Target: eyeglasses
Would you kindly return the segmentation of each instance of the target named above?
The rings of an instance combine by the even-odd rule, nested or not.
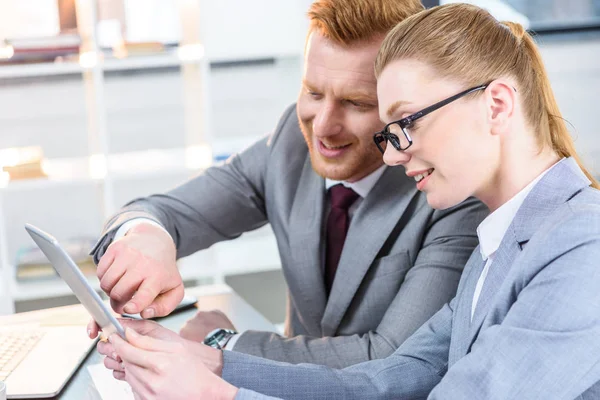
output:
[[[489,84],[484,84],[464,91],[432,105],[402,119],[388,123],[382,131],[375,133],[373,138],[375,143],[382,154],[385,153],[386,146],[381,143],[390,142],[394,148],[399,151],[403,151],[409,148],[413,142],[410,133],[410,127],[415,121],[444,106],[469,94],[486,88]]]

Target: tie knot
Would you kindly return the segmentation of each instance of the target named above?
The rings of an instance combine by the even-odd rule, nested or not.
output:
[[[329,189],[332,208],[347,209],[356,201],[359,196],[355,191],[340,184],[334,186]]]

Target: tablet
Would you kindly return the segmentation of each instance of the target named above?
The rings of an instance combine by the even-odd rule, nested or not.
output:
[[[125,332],[122,326],[96,292],[90,285],[80,269],[64,249],[60,245],[56,239],[47,233],[36,227],[30,224],[26,224],[25,228],[34,241],[46,256],[55,270],[71,289],[77,298],[84,306],[101,328],[105,337],[109,337],[113,333],[117,333],[125,340]]]

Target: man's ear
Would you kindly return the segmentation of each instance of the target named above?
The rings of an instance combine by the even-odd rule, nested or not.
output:
[[[505,80],[499,79],[491,82],[485,90],[486,96],[486,105],[488,112],[488,121],[491,127],[492,134],[500,134],[504,132],[509,125],[517,105],[517,101],[516,90],[512,84]]]

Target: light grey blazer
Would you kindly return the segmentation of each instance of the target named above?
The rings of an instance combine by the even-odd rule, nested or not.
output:
[[[483,287],[472,323],[471,308],[475,287],[484,265],[479,251],[475,250],[466,267],[455,298],[431,318],[390,357],[339,370],[318,366],[277,363],[233,352],[225,352],[223,377],[237,386],[286,399],[423,399],[600,399],[600,322],[600,192],[589,187],[589,182],[572,158],[560,162],[539,181],[524,201],[502,241]],[[238,399],[267,398],[247,390],[240,390]]]
[[[476,227],[488,212],[482,204],[471,199],[459,206],[444,212],[434,211],[427,205],[425,196],[416,190],[414,180],[407,178],[403,168],[388,168],[353,215],[337,274],[329,299],[326,295],[323,278],[324,250],[322,237],[326,207],[325,180],[313,171],[305,142],[298,123],[295,106],[290,106],[285,112],[274,134],[256,143],[221,166],[210,168],[202,174],[168,193],[134,201],[109,220],[102,238],[94,250],[96,260],[102,255],[120,224],[132,218],[142,216],[157,220],[167,229],[176,242],[179,258],[270,223],[275,234],[283,270],[288,286],[286,334],[290,339],[272,333],[251,331],[242,334],[234,348],[239,351],[292,363],[307,362],[323,364],[339,368],[371,359],[386,357],[454,295],[465,263],[477,243]]]

